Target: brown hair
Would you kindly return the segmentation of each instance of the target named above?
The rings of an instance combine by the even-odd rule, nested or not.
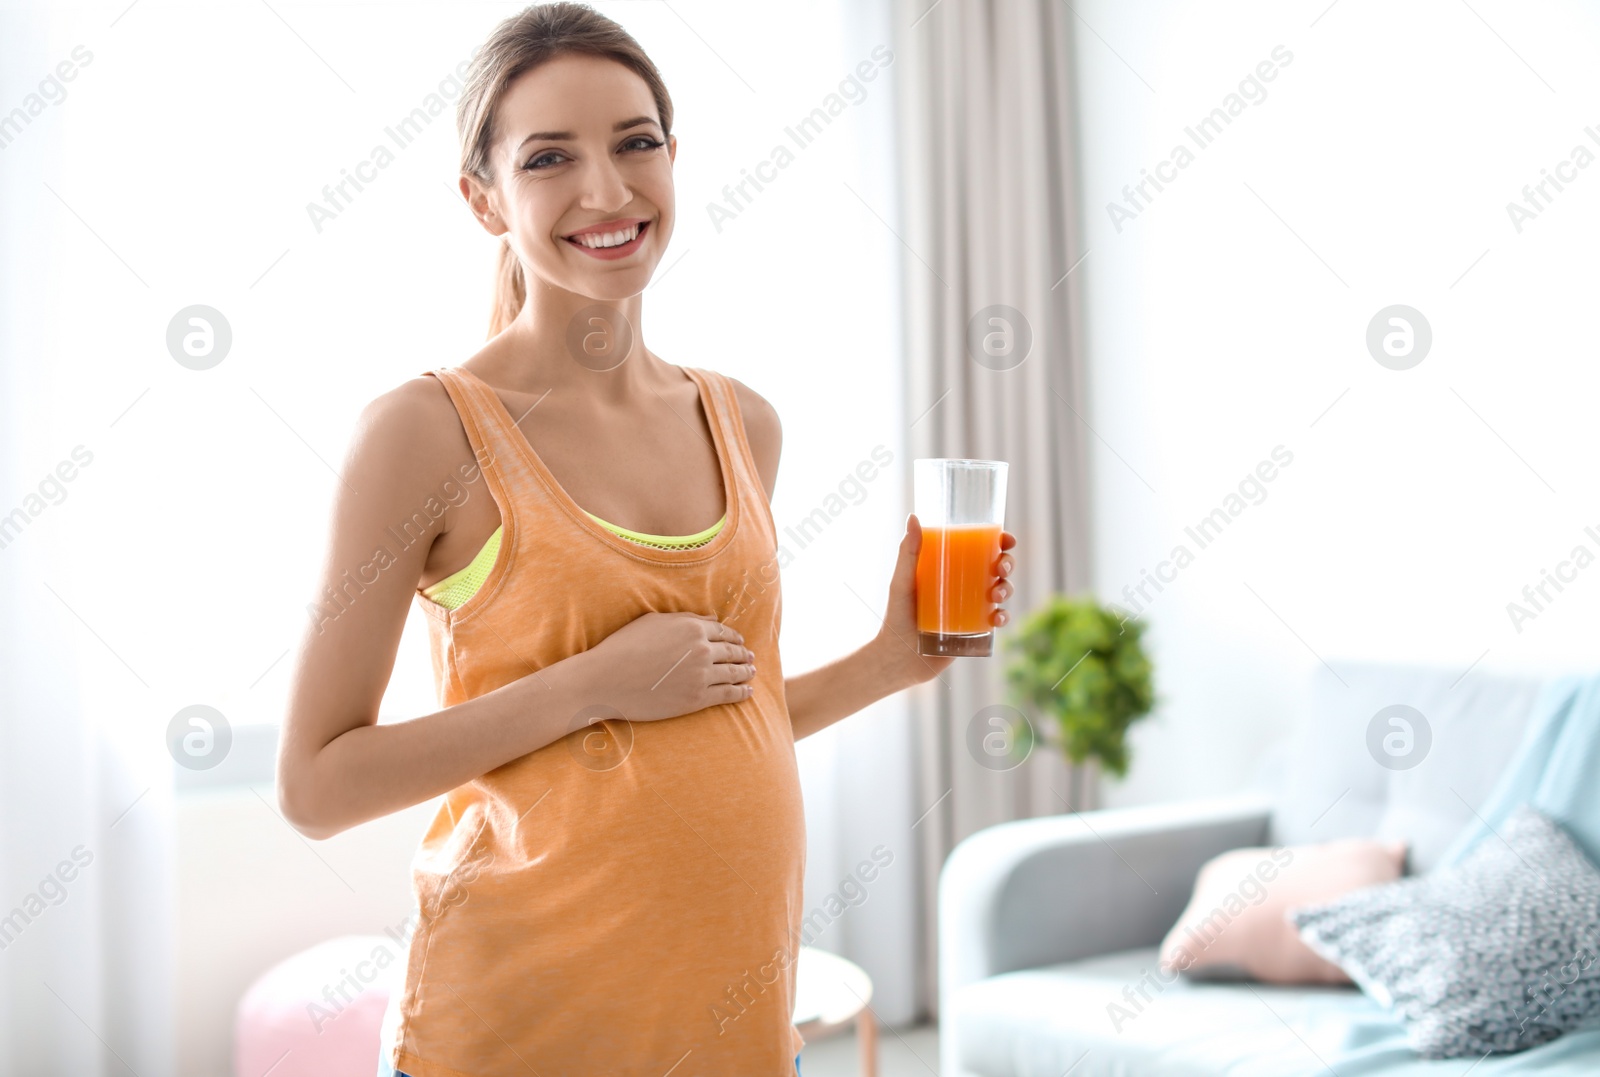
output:
[[[509,84],[522,74],[558,56],[571,53],[591,55],[619,62],[640,76],[652,92],[664,136],[671,136],[672,102],[658,70],[634,38],[616,22],[582,3],[558,2],[533,5],[499,23],[473,57],[457,107],[457,129],[461,144],[461,172],[472,175],[488,186],[495,182],[488,149],[495,138],[498,107]],[[495,336],[518,315],[527,298],[523,267],[505,237],[499,248],[488,337]]]

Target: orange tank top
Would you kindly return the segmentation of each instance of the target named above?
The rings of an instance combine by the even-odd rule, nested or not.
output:
[[[501,517],[503,537],[498,557],[479,591],[454,610],[417,597],[427,615],[439,703],[450,707],[586,650],[646,611],[711,613],[741,632],[758,669],[751,698],[660,721],[628,723],[601,698],[571,718],[568,735],[447,792],[412,861],[412,886],[418,914],[399,997],[392,1064],[410,1077],[509,1077],[587,1075],[791,1077],[803,1040],[791,1024],[801,927],[805,834],[796,758],[777,645],[781,611],[775,523],[747,441],[731,381],[714,371],[680,367],[696,384],[719,462],[727,522],[706,545],[683,550],[635,544],[595,522],[556,482],[492,388],[462,367],[433,369],[453,400]]]

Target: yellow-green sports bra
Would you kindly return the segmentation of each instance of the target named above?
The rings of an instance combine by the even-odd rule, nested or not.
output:
[[[422,596],[449,609],[455,609],[472,597],[485,581],[496,560],[501,540],[502,528],[498,526],[469,565],[421,590]],[[689,548],[709,542],[720,530],[726,521],[726,515],[705,531],[689,536],[664,536],[639,533],[605,521],[591,513],[586,513],[599,524],[625,538],[646,545],[664,548]]]

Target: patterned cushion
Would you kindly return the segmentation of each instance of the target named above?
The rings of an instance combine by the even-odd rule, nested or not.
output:
[[[1358,890],[1336,901],[1291,911],[1288,915],[1312,950],[1342,967],[1366,993],[1404,1018],[1412,1046],[1426,1058],[1476,1057],[1531,1048],[1573,1029],[1600,1024],[1600,874],[1557,823],[1525,804],[1512,812],[1496,836],[1485,838],[1459,863],[1427,874]]]

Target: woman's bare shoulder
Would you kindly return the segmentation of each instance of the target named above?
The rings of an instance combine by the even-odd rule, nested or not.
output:
[[[453,402],[441,379],[428,375],[419,375],[398,384],[371,399],[362,409],[360,425],[362,432],[394,444],[413,444],[426,448],[437,448],[456,443],[456,434],[465,443],[465,433]]]
[[[420,419],[428,417],[439,417],[446,411],[454,410],[444,384],[438,377],[422,374],[407,379],[373,397],[365,406],[366,411],[376,416]]]
[[[775,407],[756,391],[730,375],[723,375],[733,385],[743,421],[747,440],[770,499],[774,489],[781,455],[782,437],[781,423]]]
[[[388,483],[431,490],[440,479],[455,471],[462,462],[470,463],[474,457],[460,417],[442,381],[430,375],[419,375],[400,383],[372,398],[362,408],[350,446],[351,465],[370,473],[375,470],[389,472]]]

